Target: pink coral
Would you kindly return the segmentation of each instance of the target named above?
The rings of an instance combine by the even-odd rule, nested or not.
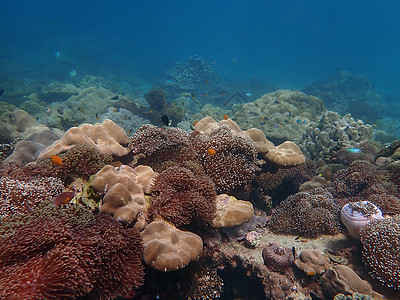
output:
[[[293,275],[292,267],[294,263],[294,256],[291,249],[280,246],[276,241],[275,243],[271,243],[267,246],[263,248],[262,253],[264,263],[270,271],[274,272],[278,272],[284,274]]]

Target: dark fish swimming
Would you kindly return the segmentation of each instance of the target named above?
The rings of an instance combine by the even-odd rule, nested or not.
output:
[[[114,95],[116,96],[109,98],[112,100],[119,100],[119,96],[118,95]]]
[[[168,117],[167,115],[163,115],[161,118],[162,121],[165,126],[170,126],[172,122]]]
[[[0,89],[0,96],[4,93],[4,89]]]

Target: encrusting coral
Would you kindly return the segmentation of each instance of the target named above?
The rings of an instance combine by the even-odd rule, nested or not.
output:
[[[312,249],[304,249],[300,254],[298,258],[294,262],[297,268],[301,270],[307,275],[323,274],[330,266],[328,257],[322,255],[318,250]]]
[[[83,296],[105,299],[112,299],[118,296],[125,296],[143,283],[144,272],[141,260],[142,251],[141,239],[138,233],[133,229],[125,229],[113,218],[99,213],[89,227],[76,227],[71,225],[67,219],[54,219],[36,220],[18,229],[14,235],[0,243],[0,298],[11,297],[17,299],[53,299],[57,298],[72,299]],[[12,283],[9,278],[13,278]]]

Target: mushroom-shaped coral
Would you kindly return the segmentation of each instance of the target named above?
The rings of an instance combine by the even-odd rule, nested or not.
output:
[[[262,256],[265,264],[270,271],[275,272],[280,272],[278,273],[293,275],[292,264],[293,266],[294,258],[293,253],[291,249],[280,246],[279,243],[270,243],[269,246],[264,247],[262,251]]]
[[[285,142],[269,150],[265,157],[269,161],[275,164],[280,167],[284,167],[289,168],[295,166],[302,165],[305,161],[305,156],[301,151],[299,146],[294,143],[289,141],[285,141]]]
[[[216,199],[215,187],[213,183],[208,177],[204,176],[196,175],[188,169],[180,167],[172,167],[165,170],[158,175],[152,188],[153,194],[149,211],[150,215],[159,215],[175,225],[176,226],[187,225],[193,222],[204,224],[211,224],[216,210],[215,197]]]
[[[38,161],[42,160],[66,151],[79,144],[86,144],[93,147],[101,153],[119,156],[124,156],[129,153],[129,149],[126,147],[130,141],[124,130],[111,120],[107,119],[101,123],[91,124],[83,124],[78,127],[73,127],[68,130],[61,139],[56,141],[51,145],[42,151],[38,157]]]
[[[362,280],[353,270],[348,267],[344,265],[338,265],[330,268],[326,271],[322,278],[321,285],[325,295],[330,298],[334,296],[339,293],[350,294],[356,293],[356,292],[373,297],[373,299],[378,299],[379,294],[375,293],[372,289],[371,284],[365,280]]]
[[[211,133],[219,129],[220,127],[225,126],[229,129],[234,136],[238,136],[244,138],[253,143],[258,153],[263,154],[267,153],[270,149],[274,148],[274,144],[267,139],[264,133],[260,130],[256,128],[251,128],[246,131],[242,131],[239,126],[236,122],[230,119],[222,120],[218,122],[212,117],[209,116],[202,119],[194,126],[195,130],[199,132],[203,135],[211,135]]]
[[[363,247],[362,250],[362,255],[363,261],[368,268],[371,275],[375,278],[379,280],[384,284],[395,289],[400,290],[400,215],[384,219],[374,220],[367,223],[360,231],[360,240]]]
[[[360,239],[360,231],[361,227],[365,226],[369,221],[376,219],[383,219],[381,210],[372,203],[368,201],[360,201],[358,202],[351,202],[344,205],[341,210],[341,219],[343,223],[346,227],[352,237],[356,239]]]
[[[216,207],[217,209],[216,214],[212,222],[212,226],[215,228],[230,227],[236,226],[246,222],[252,218],[254,214],[253,206],[251,202],[248,201],[238,200],[233,196],[230,196],[226,194],[221,194],[216,197]]]
[[[143,229],[146,224],[145,219],[147,215],[147,203],[144,196],[144,190],[149,191],[155,175],[149,167],[138,167],[134,169],[128,166],[124,165],[117,169],[109,164],[97,173],[93,185],[94,188],[97,192],[104,193],[103,203],[100,207],[100,212],[111,213],[119,220],[131,223],[136,220],[135,228],[139,229]]]
[[[310,275],[311,276],[317,274],[321,274],[325,272],[330,266],[328,257],[322,255],[318,250],[312,249],[305,249],[300,253],[299,257],[295,259],[295,264],[300,270],[304,271],[306,275]]]
[[[168,272],[183,268],[189,264],[192,260],[196,260],[199,254],[201,253],[203,245],[202,239],[194,233],[187,231],[182,231],[165,222],[166,221],[154,221],[147,226],[140,234],[143,240],[144,246],[144,261],[150,266],[160,271]]]

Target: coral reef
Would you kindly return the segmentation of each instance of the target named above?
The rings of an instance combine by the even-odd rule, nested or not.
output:
[[[332,152],[344,149],[359,148],[362,143],[368,140],[372,139],[372,126],[365,124],[360,120],[354,120],[349,113],[341,118],[337,112],[327,111],[322,116],[320,119],[310,123],[306,129],[301,141],[300,146],[306,156],[312,159],[323,159],[332,154]]]
[[[167,272],[183,268],[193,260],[197,259],[203,247],[203,243],[201,238],[195,234],[187,231],[182,231],[169,224],[164,221],[152,221],[140,234],[143,240],[144,252],[143,257],[146,264],[160,271]]]
[[[300,254],[298,258],[296,258],[294,262],[297,268],[303,271],[306,275],[311,276],[318,274],[323,274],[330,266],[328,257],[322,255],[318,250],[312,249],[304,249]]]
[[[341,231],[341,227],[339,217],[340,208],[334,201],[332,194],[325,189],[321,188],[317,188],[309,192],[300,192],[286,198],[272,213],[271,218],[268,223],[270,228],[275,232],[280,233],[286,233],[295,234],[308,237],[316,237],[322,234],[335,234]]]
[[[102,214],[98,214],[88,228],[71,226],[66,219],[50,219],[34,221],[18,229],[16,233],[7,240],[0,243],[0,260],[1,264],[0,279],[0,298],[10,297],[31,299],[40,298],[60,298],[71,299],[82,296],[95,297],[110,299],[120,296],[125,296],[143,283],[144,272],[141,261],[142,249],[140,235],[132,229],[125,230],[118,222]],[[9,278],[14,278],[11,283]]]
[[[372,221],[367,223],[360,231],[360,240],[363,247],[362,250],[362,255],[363,261],[367,267],[371,275],[386,285],[395,289],[400,290],[400,219],[400,215],[395,215],[397,216]]]
[[[211,224],[216,212],[216,204],[215,200],[216,196],[215,190],[215,186],[211,180],[207,177],[194,174],[190,170],[180,167],[171,167],[160,173],[156,178],[152,189],[153,195],[149,209],[149,214],[154,215],[159,215],[169,221],[176,226],[187,225],[192,223],[205,224]]]

